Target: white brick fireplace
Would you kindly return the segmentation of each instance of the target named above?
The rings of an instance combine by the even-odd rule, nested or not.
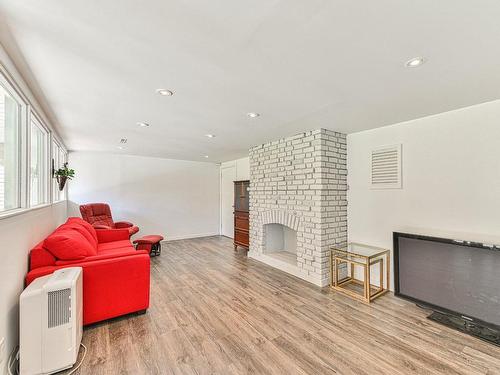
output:
[[[343,244],[347,241],[346,154],[346,135],[337,132],[322,129],[298,134],[294,136],[250,148],[250,247],[249,256],[289,273],[320,286],[327,286],[329,278],[329,267],[328,250],[330,246]]]

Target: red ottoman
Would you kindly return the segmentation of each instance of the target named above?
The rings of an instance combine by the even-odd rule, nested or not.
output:
[[[151,256],[156,256],[160,255],[161,251],[161,241],[165,238],[160,235],[147,235],[133,241],[134,244],[136,244],[136,250],[147,250]]]

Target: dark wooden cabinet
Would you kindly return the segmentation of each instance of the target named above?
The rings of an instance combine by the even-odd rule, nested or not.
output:
[[[235,181],[234,184],[234,247],[236,251],[238,245],[248,249],[249,245],[249,180],[243,181]]]

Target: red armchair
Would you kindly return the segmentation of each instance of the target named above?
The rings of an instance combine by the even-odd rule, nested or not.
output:
[[[127,229],[129,232],[129,237],[130,237],[139,231],[139,228],[131,223],[126,221],[114,222],[112,216],[110,208],[108,204],[104,203],[89,203],[91,204],[80,205],[80,211],[83,219],[93,226],[96,229]]]

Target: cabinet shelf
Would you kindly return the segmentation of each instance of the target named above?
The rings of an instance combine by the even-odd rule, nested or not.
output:
[[[249,183],[248,179],[243,181],[234,181],[234,245],[235,251],[239,245],[248,249],[249,245]]]

